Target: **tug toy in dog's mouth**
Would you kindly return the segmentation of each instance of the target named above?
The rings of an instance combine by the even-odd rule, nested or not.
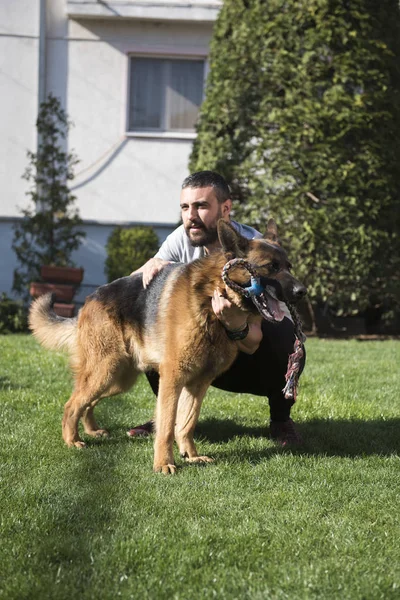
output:
[[[276,321],[281,322],[285,315],[280,306],[280,303],[276,296],[275,291],[273,287],[267,285],[260,294],[250,296],[254,304],[261,315],[264,319],[271,321]]]
[[[227,262],[224,267],[222,273],[222,278],[225,284],[232,289],[245,297],[250,298],[263,318],[269,321],[276,322],[281,322],[285,315],[280,306],[280,302],[276,295],[276,291],[272,285],[261,285],[260,278],[255,271],[250,263],[243,259],[238,258]],[[239,266],[247,270],[251,276],[250,286],[243,287],[231,280],[228,274],[229,270],[234,266]]]

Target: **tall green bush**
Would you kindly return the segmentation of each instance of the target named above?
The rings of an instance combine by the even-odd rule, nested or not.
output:
[[[215,27],[211,48],[210,73],[198,125],[198,134],[190,161],[190,170],[215,169],[225,176],[233,189],[235,213],[238,218],[261,229],[270,214],[280,223],[282,236],[290,249],[297,275],[306,283],[312,301],[328,303],[339,314],[352,314],[373,305],[385,313],[399,306],[400,253],[400,21],[398,0],[229,0],[225,0]]]
[[[144,263],[155,255],[159,246],[158,238],[155,232],[151,227],[145,226],[136,226],[138,227],[128,228],[116,227],[111,233],[108,239],[106,247],[107,251],[107,257],[105,265],[105,271],[107,279],[110,282],[118,278],[130,275],[131,272],[141,267]]]
[[[41,265],[75,266],[71,259],[71,253],[80,246],[85,234],[80,228],[82,223],[75,205],[75,199],[68,187],[68,182],[73,179],[73,168],[78,161],[73,153],[68,153],[63,146],[71,123],[66,112],[62,107],[59,99],[50,94],[40,106],[36,125],[39,143],[37,153],[28,151],[29,164],[23,177],[31,184],[28,193],[29,203],[27,207],[20,209],[23,218],[15,227],[12,247],[16,254],[19,265],[14,272],[13,290],[26,299],[29,297],[28,290],[30,282],[40,279],[40,269]]]

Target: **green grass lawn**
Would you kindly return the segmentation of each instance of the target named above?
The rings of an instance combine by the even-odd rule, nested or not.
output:
[[[126,428],[147,419],[153,411],[153,395],[144,377],[131,393],[105,401],[97,408],[98,422],[110,430],[110,439],[89,440],[86,450],[66,449],[61,438],[61,416],[72,385],[65,355],[43,351],[30,336],[0,336],[0,512],[0,598],[26,599],[117,598],[152,599],[284,599],[322,598],[359,599],[400,598],[400,433],[399,371],[400,341],[332,341],[312,339],[307,342],[308,362],[293,415],[306,444],[298,451],[281,450],[268,437],[269,404],[265,398],[229,394],[211,389],[204,403],[197,432],[198,450],[215,458],[215,464],[204,467],[182,465],[175,478],[152,474],[152,439],[127,439]]]

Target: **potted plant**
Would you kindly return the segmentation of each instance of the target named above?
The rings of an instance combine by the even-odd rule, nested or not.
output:
[[[41,279],[46,282],[68,283],[74,285],[78,285],[82,282],[84,274],[83,268],[71,267],[73,266],[66,267],[58,266],[54,265],[43,265],[40,271]]]
[[[30,200],[29,206],[21,210],[23,219],[14,227],[13,248],[16,254],[19,265],[14,272],[14,282],[13,289],[26,300],[31,296],[36,297],[49,291],[53,292],[56,297],[55,311],[72,316],[74,305],[59,307],[59,303],[71,303],[77,288],[83,279],[83,269],[75,267],[71,259],[72,252],[80,246],[85,234],[80,228],[82,223],[75,205],[75,198],[69,190],[68,181],[73,180],[73,167],[78,162],[75,156],[65,150],[67,135],[71,123],[58,98],[50,94],[46,100],[41,103],[36,125],[38,134],[38,147],[36,153],[28,152],[29,164],[23,177],[32,185],[27,193]]]

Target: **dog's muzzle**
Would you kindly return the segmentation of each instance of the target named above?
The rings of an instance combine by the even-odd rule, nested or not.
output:
[[[262,285],[260,278],[257,274],[252,265],[243,259],[237,258],[226,263],[223,268],[222,275],[222,279],[226,285],[241,295],[252,300],[258,311],[263,318],[269,321],[276,322],[280,322],[285,317],[285,313],[281,308],[279,299],[277,297],[275,288],[271,285],[266,284]],[[251,274],[250,286],[243,287],[231,280],[228,274],[229,270],[234,266],[239,266],[247,270]]]

